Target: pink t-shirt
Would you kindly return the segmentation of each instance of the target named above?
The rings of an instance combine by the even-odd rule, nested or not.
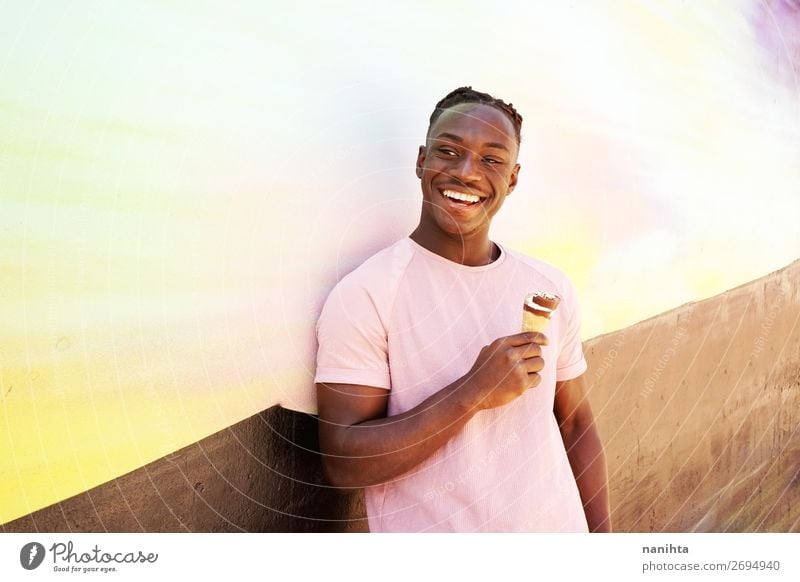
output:
[[[565,276],[553,266],[501,247],[501,256],[488,266],[470,267],[446,260],[406,237],[371,257],[337,284],[327,299],[316,328],[319,347],[315,382],[369,385],[390,390],[388,416],[403,413],[467,373],[483,347],[498,338],[521,330],[523,300],[527,293],[539,290],[557,294],[563,298],[546,331],[550,344],[543,349],[542,383],[504,407],[478,412],[453,439],[413,470],[387,483],[365,489],[369,525],[371,532],[476,531],[583,532],[588,530],[580,498],[553,412],[555,382],[577,377],[586,370],[579,334],[580,316],[574,290]]]

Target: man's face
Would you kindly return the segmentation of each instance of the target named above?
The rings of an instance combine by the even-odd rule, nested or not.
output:
[[[423,196],[422,222],[426,228],[435,228],[448,234],[467,238],[488,229],[492,219],[516,184],[519,166],[516,162],[518,150],[513,123],[501,110],[489,105],[467,103],[457,105],[445,110],[430,129],[426,145],[420,147],[417,161],[416,172],[421,181]],[[452,198],[465,195],[479,198],[476,202],[464,202]]]

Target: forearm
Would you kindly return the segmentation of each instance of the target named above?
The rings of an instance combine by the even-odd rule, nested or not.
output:
[[[399,415],[367,421],[356,425],[336,428],[330,438],[326,439],[330,444],[324,458],[326,472],[334,485],[347,488],[363,487],[387,482],[409,471],[429,457],[460,431],[478,410],[478,406],[468,396],[465,381],[461,379],[435,393],[414,408]]]
[[[590,532],[611,532],[607,466],[603,447],[596,426],[593,421],[584,425],[561,429],[562,436],[567,452],[568,457],[579,491]]]

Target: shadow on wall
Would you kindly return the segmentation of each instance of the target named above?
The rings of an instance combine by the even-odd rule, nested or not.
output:
[[[782,270],[708,300],[687,305],[619,331],[586,342],[590,396],[608,457],[614,529],[629,532],[688,531],[800,531],[800,260]],[[317,425],[315,417],[274,407],[111,482],[2,526],[4,531],[304,532],[367,531],[363,495],[344,496],[325,486],[318,449]]]
[[[362,494],[342,495],[325,486],[318,449],[317,422],[315,417],[276,406],[128,474],[61,502],[1,526],[4,532],[140,532],[324,532],[367,531]]]

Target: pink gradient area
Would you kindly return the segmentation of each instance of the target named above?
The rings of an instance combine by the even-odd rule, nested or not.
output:
[[[612,136],[590,131],[569,131],[558,128],[540,128],[535,154],[531,160],[534,186],[529,186],[539,206],[544,205],[547,210],[542,216],[570,216],[573,222],[581,219],[574,210],[581,207],[581,216],[613,217],[613,220],[594,220],[589,230],[582,229],[583,235],[592,237],[592,243],[607,249],[636,238],[673,220],[672,212],[650,193],[655,189],[652,180],[653,169],[648,166],[642,151]],[[551,232],[546,220],[536,228],[539,237],[558,236],[559,232]],[[554,224],[553,229],[563,228]],[[519,230],[524,231],[521,224]]]
[[[782,80],[787,82],[794,87],[798,87],[798,76],[800,72],[800,0],[760,0],[755,2],[750,19],[758,45],[766,51],[766,61],[765,68],[770,69]]]

